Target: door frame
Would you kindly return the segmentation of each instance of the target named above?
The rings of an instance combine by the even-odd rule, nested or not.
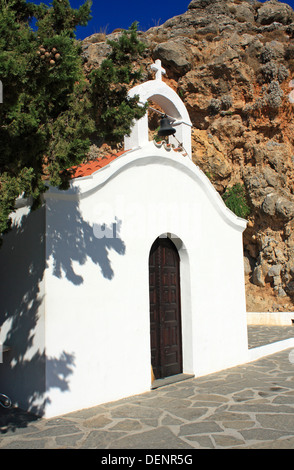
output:
[[[183,370],[182,351],[181,309],[180,276],[180,259],[177,248],[170,238],[165,237],[163,238],[157,238],[150,249],[149,260],[149,271],[151,259],[153,263],[153,283],[149,284],[149,288],[153,287],[152,291],[153,293],[152,298],[156,300],[152,310],[150,303],[150,316],[153,311],[155,317],[151,325],[151,316],[150,321],[151,353],[153,351],[151,358],[153,372],[157,379],[161,379],[181,374]],[[172,264],[163,264],[163,255],[169,253],[172,255]],[[174,303],[169,303],[172,301],[170,297],[174,292]],[[168,299],[164,301],[165,293],[168,293]]]
[[[157,236],[154,237],[152,242],[149,244],[147,261],[148,283],[148,322],[149,326],[148,333],[148,339],[150,351],[150,360],[149,371],[151,366],[151,352],[150,329],[150,308],[149,285],[149,259],[151,248],[157,238],[170,238],[177,249],[180,260],[180,285],[181,307],[181,319],[182,341],[182,356],[183,374],[195,374],[194,364],[196,364],[196,360],[194,357],[194,350],[193,346],[195,334],[194,331],[195,325],[197,318],[197,310],[192,317],[191,277],[190,268],[190,251],[179,236],[174,233],[169,232],[165,232]],[[152,367],[151,369],[150,379],[151,381],[151,389],[154,377],[152,374]]]

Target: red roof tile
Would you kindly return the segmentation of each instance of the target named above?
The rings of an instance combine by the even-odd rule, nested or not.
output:
[[[126,152],[124,151],[123,151],[116,154],[100,157],[94,160],[92,160],[86,163],[75,166],[71,168],[72,172],[72,178],[76,178],[81,177],[88,176],[92,174],[98,170],[104,167],[119,156]]]

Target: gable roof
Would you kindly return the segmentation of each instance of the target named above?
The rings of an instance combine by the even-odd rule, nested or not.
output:
[[[182,179],[183,187],[186,183],[186,176],[190,177],[204,192],[219,214],[228,224],[235,229],[243,232],[247,225],[247,221],[236,216],[231,210],[227,208],[221,197],[202,170],[196,165],[193,162],[181,148],[174,149],[172,145],[168,145],[164,142],[149,141],[145,146],[137,149],[124,151],[107,156],[98,158],[72,168],[73,177],[69,189],[63,190],[52,186],[44,195],[45,199],[77,200],[91,196],[97,191],[104,187],[106,182],[110,181],[117,176],[123,175],[124,171],[130,168],[146,167],[149,163],[155,172],[159,167],[172,167],[177,169],[179,175],[185,175]],[[98,171],[104,167],[108,167],[107,171]]]
[[[93,160],[91,160],[85,163],[75,166],[70,169],[72,172],[72,179],[88,176],[92,174],[102,168],[106,166],[115,159],[125,153],[125,151],[122,151],[118,153],[114,153],[110,155],[99,157]]]
[[[100,169],[106,166],[118,157],[126,153],[130,150],[124,150],[117,153],[113,153],[109,155],[102,156],[76,166],[74,166],[69,169],[71,172],[71,178],[74,179],[91,175]],[[153,141],[154,145],[158,148],[164,147],[167,151],[172,149],[176,152],[181,152],[179,153],[185,152],[182,154],[186,157],[187,153],[180,148],[175,148],[171,144],[166,145],[165,141],[157,142]]]

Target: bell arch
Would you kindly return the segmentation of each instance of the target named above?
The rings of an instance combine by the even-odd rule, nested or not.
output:
[[[160,73],[159,78],[143,83],[133,88],[129,92],[129,97],[139,96],[139,102],[143,105],[149,100],[151,100],[160,106],[172,121],[172,125],[176,130],[175,136],[169,136],[169,142],[176,145],[180,142],[191,160],[192,157],[191,152],[191,130],[192,124],[187,110],[182,100],[175,91],[162,81]],[[125,150],[130,150],[142,147],[147,144],[149,140],[148,135],[148,112],[143,117],[134,123],[129,136],[126,136],[124,142]]]

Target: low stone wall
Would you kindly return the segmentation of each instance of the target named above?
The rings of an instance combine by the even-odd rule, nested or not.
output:
[[[294,323],[294,312],[247,312],[247,325],[270,325],[289,326]]]

